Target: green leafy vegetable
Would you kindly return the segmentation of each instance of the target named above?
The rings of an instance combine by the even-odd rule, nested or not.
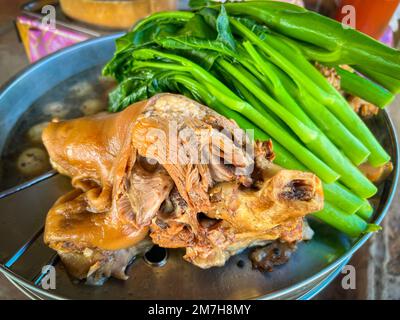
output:
[[[368,200],[365,200],[363,204],[359,210],[357,211],[357,215],[364,219],[364,220],[369,221],[371,218],[374,212],[374,210],[372,206],[369,202]]]
[[[351,28],[345,28],[338,22],[298,6],[287,3],[271,1],[248,1],[250,2],[226,3],[224,6],[229,14],[236,16],[249,16],[282,34],[292,38],[296,40],[300,43],[304,43],[319,52],[325,50],[330,61],[324,61],[321,56],[313,60],[338,64],[346,64],[351,65],[360,64],[367,65],[370,70],[385,74],[400,80],[400,54],[397,50],[390,48],[379,42]],[[221,5],[213,5],[212,8],[217,8]],[[314,50],[310,50],[311,55]]]
[[[368,128],[362,121],[339,92],[334,88],[328,82],[302,55],[297,53],[278,38],[272,35],[268,35],[265,39],[268,39],[268,43],[260,38],[237,19],[231,19],[231,22],[243,37],[247,38],[256,45],[270,57],[271,61],[291,76],[298,85],[304,87],[306,91],[319,101],[326,105],[335,116],[368,148],[371,153],[369,157],[370,163],[375,166],[379,166],[388,162],[390,157],[382,147]]]
[[[392,103],[395,97],[392,93],[383,88],[369,80],[360,76],[355,73],[345,70],[339,67],[336,67],[336,71],[337,71],[341,78],[341,87],[345,92],[361,98],[381,108],[383,108],[389,104]]]
[[[110,95],[110,111],[117,112],[136,102],[162,92],[180,93],[207,105],[245,129],[254,129],[254,138],[258,140],[272,139],[276,156],[275,163],[288,169],[314,172],[323,182],[325,197],[325,209],[313,215],[328,224],[353,237],[378,230],[376,226],[368,223],[374,211],[366,199],[374,195],[378,189],[356,168],[367,160],[374,166],[381,166],[391,159],[365,124],[351,108],[340,92],[334,88],[314,66],[314,61],[336,67],[342,79],[342,89],[346,92],[360,97],[383,108],[393,100],[394,94],[400,92],[400,55],[398,51],[387,47],[353,30],[345,30],[338,23],[294,5],[271,1],[250,1],[221,4],[217,2],[204,0],[192,0],[190,4],[197,8],[194,12],[167,12],[154,14],[144,19],[124,36],[117,40],[117,50],[112,60],[104,67],[103,74],[114,76],[120,84]],[[348,64],[371,80],[341,69],[341,64]]]

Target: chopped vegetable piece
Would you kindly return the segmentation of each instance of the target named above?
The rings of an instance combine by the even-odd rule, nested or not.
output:
[[[395,97],[392,93],[383,88],[369,80],[360,76],[355,73],[350,72],[339,67],[336,67],[336,69],[341,78],[341,87],[345,92],[361,98],[381,108],[385,108],[388,104],[392,103]]]

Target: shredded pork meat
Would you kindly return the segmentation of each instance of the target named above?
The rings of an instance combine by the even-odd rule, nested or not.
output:
[[[317,62],[315,62],[315,66],[320,73],[324,76],[333,87],[339,91],[341,90],[341,80],[340,75],[336,72],[335,68],[326,66],[321,64]]]
[[[379,112],[379,108],[371,103],[368,102],[358,97],[349,95],[351,96],[346,97],[350,105],[356,113],[357,113],[363,118],[367,119],[376,116]]]
[[[179,95],[161,94],[149,100],[134,104],[118,114],[104,114],[50,124],[44,131],[43,140],[55,169],[71,178],[74,191],[59,199],[48,213],[45,230],[45,242],[58,252],[71,274],[80,279],[87,278],[96,283],[102,278],[112,276],[125,280],[125,268],[136,254],[145,252],[149,247],[148,235],[154,243],[166,248],[186,248],[184,259],[202,268],[224,265],[229,257],[251,246],[259,246],[274,240],[290,243],[301,241],[303,237],[304,216],[323,207],[323,195],[321,183],[314,174],[296,171],[283,170],[272,163],[274,157],[271,142],[253,142],[234,122],[191,100]]]

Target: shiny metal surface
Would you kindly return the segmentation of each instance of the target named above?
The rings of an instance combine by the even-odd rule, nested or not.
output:
[[[30,182],[22,188],[18,187],[11,191],[0,193],[0,270],[32,297],[44,299],[297,299],[309,298],[329,283],[351,256],[372,235],[366,235],[356,240],[350,239],[327,226],[321,224],[317,221],[311,221],[311,226],[317,233],[312,241],[300,244],[299,248],[287,265],[277,268],[271,273],[262,273],[252,269],[246,252],[231,259],[225,267],[202,270],[182,260],[182,251],[170,249],[167,263],[161,267],[150,267],[141,257],[133,262],[128,272],[130,278],[127,282],[111,279],[103,287],[91,287],[72,281],[52,251],[43,244],[42,231],[45,216],[49,207],[58,196],[70,188],[67,179],[51,173],[47,176]],[[113,54],[115,36],[107,36],[82,43],[59,52],[39,62],[28,69],[0,92],[0,151],[5,139],[22,113],[37,99],[57,84],[77,73],[97,65],[103,65]],[[385,111],[368,124],[391,155],[393,159],[395,170],[380,188],[379,193],[373,200],[376,211],[374,221],[380,224],[392,200],[399,176],[398,155],[398,145],[393,126]],[[47,264],[53,264],[56,269],[56,289],[47,291],[40,288],[41,268]],[[237,265],[241,259],[245,262],[242,268]],[[20,91],[26,92],[22,98]],[[27,89],[33,86],[34,90]]]

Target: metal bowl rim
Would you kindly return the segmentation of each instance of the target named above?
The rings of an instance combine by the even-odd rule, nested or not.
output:
[[[42,66],[56,59],[60,56],[66,54],[79,50],[83,47],[91,46],[93,44],[118,38],[125,33],[117,33],[84,41],[58,51],[38,61],[22,70],[0,87],[0,99],[20,81],[20,79],[29,75]],[[354,243],[350,250],[320,271],[314,275],[292,286],[262,296],[250,298],[253,299],[276,299],[293,291],[297,290],[311,282],[315,281],[338,267],[358,250],[373,234],[369,233],[363,236]],[[398,183],[400,172],[400,167],[398,162],[399,158],[399,146],[397,134],[393,122],[389,116],[387,111],[383,110],[383,114],[389,126],[391,136],[394,143],[395,152],[394,156],[395,166],[393,181],[390,189],[388,198],[382,210],[373,223],[380,224],[387,213],[393,200]],[[61,296],[49,293],[49,292],[34,286],[30,282],[14,273],[10,270],[2,265],[0,265],[0,271],[4,273],[18,283],[33,291],[52,299],[66,299]]]

